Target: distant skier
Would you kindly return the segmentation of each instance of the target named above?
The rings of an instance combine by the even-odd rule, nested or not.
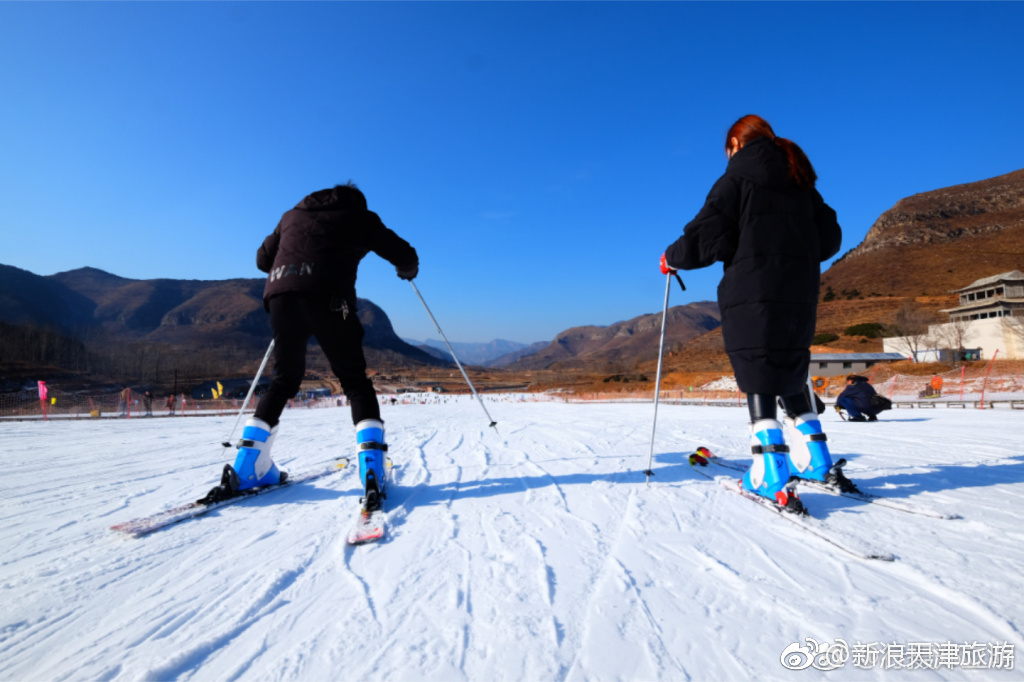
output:
[[[246,421],[234,465],[225,465],[221,484],[207,497],[231,496],[237,491],[284,481],[287,474],[278,470],[270,455],[279,420],[287,402],[298,392],[305,372],[306,346],[311,335],[317,339],[350,403],[359,448],[360,474],[365,492],[364,511],[378,508],[384,492],[384,431],[375,390],[366,373],[366,363],[362,347],[363,329],[357,315],[355,283],[359,262],[370,250],[392,263],[401,279],[411,280],[418,275],[418,257],[415,249],[383,224],[377,214],[368,210],[365,195],[352,183],[314,192],[284,214],[275,231],[265,239],[257,254],[257,267],[269,274],[264,293],[264,306],[268,310],[275,343],[274,350],[275,365],[273,381],[256,408],[254,417]]]
[[[119,416],[125,417],[129,416],[129,409],[131,390],[126,386],[122,388],[119,394]]]
[[[803,151],[794,142],[776,136],[768,122],[754,114],[736,120],[726,135],[725,148],[729,161],[724,175],[713,185],[702,209],[661,257],[661,273],[702,268],[719,261],[725,266],[718,292],[724,342],[740,389],[748,394],[753,462],[740,485],[795,511],[802,511],[802,504],[789,485],[790,475],[825,481],[836,476],[820,423],[807,392],[810,347],[815,328],[821,262],[836,254],[841,244],[841,230],[835,214],[815,189],[816,173]],[[776,420],[776,396],[780,396],[797,441],[792,451],[786,446],[781,424]]]
[[[849,421],[856,422],[877,421],[877,411],[872,403],[872,398],[876,395],[876,391],[871,385],[866,377],[853,374],[846,376],[847,385],[837,398],[836,406],[845,410],[850,416]]]

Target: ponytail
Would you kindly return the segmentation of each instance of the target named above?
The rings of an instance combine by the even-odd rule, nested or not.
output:
[[[808,158],[801,148],[794,142],[785,138],[775,137],[773,142],[787,154],[789,168],[789,175],[799,187],[811,189],[815,187],[817,176]]]
[[[803,188],[814,188],[817,176],[808,158],[801,148],[794,142],[785,138],[777,137],[768,122],[759,116],[750,114],[741,118],[730,127],[726,137],[726,151],[730,149],[730,143],[733,138],[737,139],[741,147],[758,138],[767,137],[786,154],[790,176],[796,185]]]

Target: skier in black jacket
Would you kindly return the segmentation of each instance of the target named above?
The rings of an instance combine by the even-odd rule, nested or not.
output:
[[[803,507],[789,485],[790,475],[823,480],[836,477],[819,420],[806,390],[811,342],[814,335],[821,262],[836,254],[841,244],[841,230],[834,213],[814,187],[817,177],[807,157],[794,142],[776,136],[770,125],[759,116],[749,115],[738,120],[726,134],[727,169],[709,193],[702,209],[661,257],[662,273],[707,267],[720,260],[725,270],[718,290],[724,341],[740,389],[748,394],[754,463],[741,482],[743,487],[798,511]],[[788,450],[776,415],[776,396],[781,397],[789,422],[797,434],[794,451]]]
[[[221,486],[211,491],[211,499],[234,494],[238,490],[281,482],[287,477],[273,462],[270,452],[281,414],[288,400],[297,393],[305,373],[306,346],[311,335],[317,339],[351,404],[351,413],[360,450],[360,473],[366,494],[363,507],[368,511],[375,509],[384,493],[384,431],[374,387],[366,375],[366,363],[362,347],[363,329],[357,315],[355,286],[358,264],[371,250],[395,265],[399,277],[410,281],[418,275],[418,256],[414,248],[383,224],[377,214],[368,210],[364,194],[351,183],[312,193],[286,214],[257,251],[257,267],[268,275],[263,298],[274,334],[274,379],[257,406],[254,417],[247,419],[234,465],[225,465]]]

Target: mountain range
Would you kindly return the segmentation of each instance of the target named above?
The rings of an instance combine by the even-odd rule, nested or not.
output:
[[[216,281],[159,279],[149,280],[127,279],[89,266],[49,276],[41,276],[12,266],[0,265],[0,322],[17,325],[31,324],[56,328],[75,338],[87,338],[102,332],[105,337],[143,341],[185,351],[209,351],[225,357],[259,359],[270,340],[268,320],[262,304],[263,279],[237,279]],[[661,313],[642,316],[605,327],[578,327],[561,332],[554,341],[526,344],[497,339],[486,343],[454,342],[453,347],[463,364],[517,370],[598,367],[602,369],[625,367],[656,353]],[[407,341],[397,337],[385,312],[369,300],[359,299],[359,314],[365,330],[364,345],[370,367],[444,366],[452,363],[447,349],[441,340]],[[716,304],[702,303],[670,309],[668,325],[673,343],[680,344],[718,325]]]
[[[638,363],[657,357],[661,333],[662,315],[660,311],[606,326],[580,326],[563,331],[549,344],[532,354],[518,359],[507,366],[512,370],[561,369],[585,369],[616,372],[632,371]],[[678,350],[688,342],[720,326],[720,315],[717,303],[705,301],[669,308],[666,320],[666,336],[671,348]]]
[[[865,351],[882,350],[879,339],[845,337],[845,329],[862,322],[890,323],[900,308],[912,304],[941,319],[938,311],[955,303],[951,292],[981,278],[1024,267],[1024,169],[996,177],[914,195],[901,200],[878,218],[863,240],[823,273],[818,330],[836,336],[829,349]],[[131,280],[88,267],[43,277],[12,266],[0,265],[0,324],[50,326],[78,338],[101,332],[114,337],[224,354],[239,353],[259,359],[271,338],[262,302],[263,279],[202,280]],[[463,363],[520,371],[544,369],[626,373],[656,359],[662,315],[658,311],[606,326],[582,326],[564,330],[549,343],[523,344],[501,340],[452,344]],[[713,301],[670,308],[667,322],[668,370],[728,369],[722,346],[719,310]],[[441,366],[450,363],[447,349],[439,339],[410,343],[397,337],[385,312],[368,300],[359,299],[360,317],[366,330],[365,344],[369,365],[398,367]]]
[[[237,279],[216,281],[159,279],[151,280],[132,280],[88,267],[48,276],[41,276],[12,266],[0,265],[0,321],[17,325],[30,324],[53,327],[77,336],[85,336],[100,331],[113,336],[162,344],[172,348],[198,350],[227,348],[261,356],[271,338],[268,317],[262,302],[264,279]],[[369,300],[358,299],[359,316],[365,330],[364,345],[369,363],[380,365],[390,364],[440,366],[448,363],[406,343],[397,336],[385,312]]]
[[[519,358],[533,353],[546,346],[548,342],[539,342],[528,344],[498,339],[488,342],[451,342],[452,349],[458,357],[459,361],[465,364],[489,367],[505,367]],[[403,339],[408,343],[415,346],[436,357],[447,361],[452,357],[443,341],[431,339],[421,342],[413,340]]]

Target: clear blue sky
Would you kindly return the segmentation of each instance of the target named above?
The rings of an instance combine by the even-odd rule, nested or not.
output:
[[[701,206],[706,193],[725,167],[724,130],[743,113],[758,113],[805,149],[819,173],[819,190],[837,211],[845,233],[842,253],[858,245],[877,216],[909,194],[998,175],[1024,167],[1024,39],[1024,3],[315,3],[0,3],[0,262],[45,275],[90,265],[129,278],[221,279],[259,276],[254,251],[284,212],[311,191],[353,179],[385,222],[418,249],[421,260],[420,288],[450,340],[538,342],[574,325],[609,323],[660,310],[665,284],[657,260]],[[384,307],[402,337],[437,338],[415,294],[384,261],[370,254],[361,266],[358,293]],[[722,266],[685,274],[687,295],[673,289],[672,304],[714,298]]]

